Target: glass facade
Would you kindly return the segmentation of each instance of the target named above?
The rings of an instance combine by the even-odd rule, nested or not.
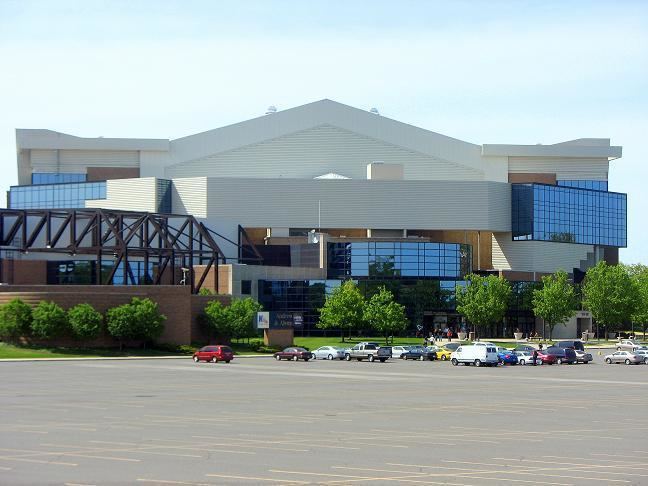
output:
[[[61,183],[82,182],[86,182],[86,174],[82,173],[32,173],[31,184],[57,184]]]
[[[446,243],[384,241],[356,242],[328,243],[328,267],[327,272],[328,278],[375,278],[426,277],[442,279],[461,279],[465,275],[471,273],[471,245]]]
[[[512,189],[512,231],[514,240],[532,240],[562,242],[619,247],[627,247],[627,195],[597,190],[538,184],[513,184]]]
[[[596,180],[558,180],[556,185],[570,187],[603,191],[608,191],[608,181]]]
[[[87,285],[96,283],[97,262],[86,260],[68,260],[64,261],[47,261],[47,284],[68,285]],[[149,262],[147,270],[143,261],[128,261],[128,271],[123,263],[119,264],[113,278],[113,285],[134,285],[147,284],[151,283],[154,270],[154,264]],[[107,260],[102,260],[101,265],[101,272],[102,282],[105,282],[110,273],[113,265],[113,261]]]
[[[48,184],[28,186],[11,186],[9,194],[9,208],[14,209],[46,209],[69,208],[85,208],[85,200],[94,199],[106,199],[106,181],[101,182],[69,183]]]

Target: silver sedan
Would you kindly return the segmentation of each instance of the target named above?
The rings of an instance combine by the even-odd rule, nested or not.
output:
[[[644,358],[640,355],[634,354],[628,351],[618,351],[606,356],[605,357],[605,362],[609,364],[616,363],[635,364],[639,364],[644,362]]]
[[[311,352],[313,359],[326,359],[330,360],[337,359],[344,360],[344,348],[337,347],[333,346],[323,346]]]
[[[634,354],[635,354],[642,357],[644,359],[644,363],[647,364],[648,364],[648,349],[637,349],[639,350],[635,350]]]

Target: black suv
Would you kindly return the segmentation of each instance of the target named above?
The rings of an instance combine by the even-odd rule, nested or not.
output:
[[[582,341],[576,340],[570,340],[566,341],[561,341],[557,343],[556,344],[557,347],[564,348],[569,348],[577,350],[584,351],[584,345]]]
[[[555,356],[558,364],[566,363],[571,364],[577,363],[577,357],[574,349],[569,347],[565,347],[551,346],[546,349],[545,353],[551,355]]]

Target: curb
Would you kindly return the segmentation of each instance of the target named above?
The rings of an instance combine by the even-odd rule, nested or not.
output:
[[[0,363],[5,362],[31,362],[54,361],[92,361],[113,360],[117,361],[128,360],[160,360],[181,359],[190,360],[192,356],[188,355],[186,356],[146,356],[138,357],[140,356],[128,357],[81,357],[59,358],[12,358],[0,359]],[[273,355],[235,355],[235,359],[242,358],[271,358]]]

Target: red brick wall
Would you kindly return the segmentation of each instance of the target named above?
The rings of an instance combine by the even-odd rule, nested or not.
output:
[[[0,290],[0,304],[4,304],[14,298],[19,298],[31,305],[35,305],[42,300],[53,301],[67,309],[79,303],[89,303],[99,311],[103,313],[109,308],[129,302],[133,297],[148,298],[158,303],[160,311],[167,317],[164,332],[157,342],[175,344],[190,344],[192,340],[192,329],[195,318],[193,301],[199,297],[191,295],[189,286],[96,286],[78,285],[72,286],[58,285],[1,285]]]
[[[2,282],[10,284],[22,285],[45,284],[47,277],[47,268],[45,260],[24,260],[2,259]]]

